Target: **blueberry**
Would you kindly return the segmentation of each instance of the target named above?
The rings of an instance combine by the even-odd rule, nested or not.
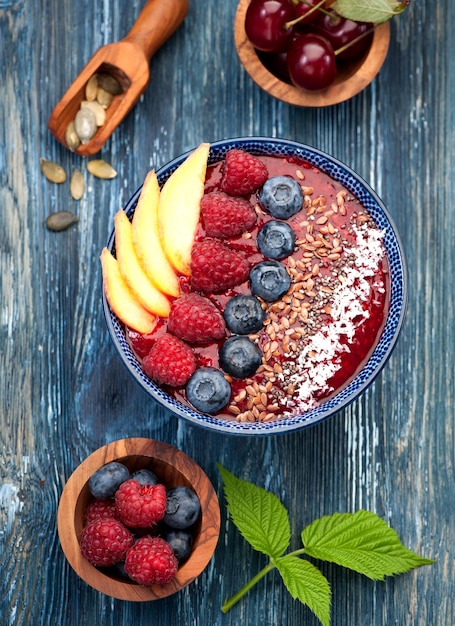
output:
[[[268,179],[264,184],[259,194],[259,201],[266,211],[276,218],[287,219],[298,212],[301,208],[303,203],[303,196],[301,188],[297,181],[287,176],[276,176]]]
[[[148,469],[144,468],[134,472],[131,477],[136,480],[139,484],[144,485],[155,485],[159,483],[159,481],[155,473]]]
[[[256,372],[262,361],[262,353],[258,346],[246,336],[234,336],[229,338],[224,342],[219,351],[219,361],[220,365],[225,372],[235,378],[241,379],[246,378],[252,375]]]
[[[212,414],[217,412],[226,406],[230,399],[231,393],[231,387],[220,370],[208,367],[204,367],[196,370],[189,380],[186,386],[186,393],[188,401],[198,410],[202,412]]]
[[[189,556],[191,552],[193,539],[191,534],[183,530],[170,530],[164,533],[163,538],[172,548],[179,564],[186,560]]]
[[[271,220],[263,225],[257,236],[257,245],[261,253],[266,257],[274,259],[282,259],[292,254],[294,250],[296,240],[294,231],[287,223],[274,220]]]
[[[100,568],[108,574],[122,580],[131,581],[131,579],[126,572],[124,565],[124,561],[122,561],[114,564],[108,568]]]
[[[90,492],[95,498],[102,499],[106,499],[112,497],[122,483],[131,478],[130,472],[126,466],[121,463],[115,462],[110,462],[98,469],[89,479],[88,484]]]
[[[266,314],[259,300],[255,296],[242,294],[232,297],[226,304],[223,314],[226,324],[231,331],[236,334],[245,335],[259,331],[262,327]]]
[[[201,510],[199,499],[196,493],[191,489],[185,486],[177,486],[167,491],[166,496],[166,511],[162,521],[166,525],[171,528],[178,529],[184,529],[188,528],[194,524],[198,518]]]
[[[267,302],[272,302],[280,299],[289,290],[291,282],[290,277],[285,267],[278,261],[271,260],[262,262],[254,266],[250,273],[250,286],[253,293]]]

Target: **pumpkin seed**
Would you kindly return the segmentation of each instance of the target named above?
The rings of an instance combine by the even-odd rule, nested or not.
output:
[[[78,217],[72,213],[67,211],[59,211],[49,215],[46,220],[46,225],[49,230],[56,232],[64,231],[65,230],[78,221]]]
[[[87,167],[91,174],[98,178],[107,179],[111,179],[117,176],[117,172],[110,164],[103,160],[99,159],[95,159],[88,162]]]
[[[87,101],[92,101],[96,100],[96,98],[98,87],[98,75],[94,73],[89,80],[86,85],[85,92],[85,97]]]
[[[58,164],[52,161],[40,157],[40,167],[42,172],[47,179],[51,182],[58,183],[62,183],[66,181],[66,173],[62,167]]]
[[[72,198],[76,200],[80,200],[84,194],[85,188],[85,184],[84,179],[82,173],[79,169],[75,169],[72,174],[70,182],[70,191]]]
[[[97,78],[98,85],[104,90],[114,95],[119,95],[123,93],[123,89],[119,82],[113,75],[106,73],[100,73]]]
[[[106,111],[101,104],[96,101],[89,101],[85,100],[81,102],[81,109],[85,108],[89,108],[95,113],[96,123],[98,127],[103,126],[106,120]]]
[[[82,144],[85,145],[94,135],[97,129],[96,117],[94,112],[88,108],[83,108],[78,111],[75,118],[75,128],[76,132],[80,139]]]
[[[75,127],[74,121],[71,121],[68,126],[66,130],[65,137],[65,141],[67,146],[71,151],[75,151],[79,146],[81,142],[79,137],[76,132]]]
[[[96,99],[97,101],[102,107],[107,109],[110,105],[113,99],[113,94],[106,90],[101,87],[98,87]]]

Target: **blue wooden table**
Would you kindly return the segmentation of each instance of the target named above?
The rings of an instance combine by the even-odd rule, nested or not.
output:
[[[265,559],[247,545],[227,516],[217,461],[239,476],[274,492],[290,511],[295,546],[301,529],[315,518],[338,511],[373,510],[395,528],[406,547],[438,562],[384,582],[375,582],[335,566],[321,566],[332,587],[332,626],[455,625],[454,329],[455,138],[454,3],[450,0],[433,3],[414,2],[404,15],[393,19],[390,50],[385,65],[373,83],[351,101],[324,109],[300,109],[271,98],[253,83],[238,61],[232,34],[237,1],[191,0],[186,22],[152,59],[150,88],[99,154],[119,171],[115,180],[96,180],[87,173],[85,160],[60,146],[46,128],[52,109],[89,58],[102,44],[123,38],[144,4],[139,0],[77,0],[0,0],[0,623],[10,626],[125,626],[131,624],[222,626],[294,626],[319,624],[311,612],[288,595],[277,576],[270,575],[227,614],[221,614],[221,603],[265,565]],[[386,368],[362,398],[327,422],[306,430],[282,436],[229,438],[188,425],[150,401],[121,365],[107,332],[102,313],[99,254],[112,229],[113,217],[143,181],[148,170],[203,142],[244,135],[269,135],[300,141],[328,152],[358,171],[384,199],[401,234],[409,269],[409,308],[401,338]],[[127,603],[102,595],[80,580],[65,560],[57,537],[56,514],[62,488],[75,467],[96,448],[115,439],[134,436],[149,437],[174,444],[196,460],[210,477],[223,505],[220,541],[210,565],[193,584],[177,595],[154,603]],[[85,173],[86,193],[80,202],[70,198],[68,184],[51,184],[40,172],[40,157],[57,161],[69,172],[77,166]],[[78,224],[61,234],[46,230],[45,220],[50,213],[64,208],[78,214]]]

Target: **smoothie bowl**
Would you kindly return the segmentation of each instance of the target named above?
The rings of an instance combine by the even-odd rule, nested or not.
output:
[[[153,399],[191,423],[230,434],[251,435],[282,433],[311,426],[337,413],[364,392],[385,365],[397,341],[406,310],[407,295],[405,262],[399,238],[386,207],[365,181],[344,164],[319,150],[289,140],[253,137],[203,144],[150,174],[122,211],[115,216],[115,228],[101,256],[103,271],[103,305],[107,325],[115,347],[131,375]]]

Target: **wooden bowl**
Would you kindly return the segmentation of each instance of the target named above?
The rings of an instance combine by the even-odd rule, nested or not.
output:
[[[63,552],[75,572],[87,583],[102,593],[118,599],[132,601],[151,601],[166,597],[179,591],[191,583],[205,568],[211,559],[218,541],[220,526],[220,510],[217,496],[209,479],[200,467],[184,453],[172,445],[144,438],[130,438],[113,442],[97,450],[78,466],[65,485],[58,508],[58,532]],[[91,475],[103,465],[116,460],[126,465],[131,472],[143,468],[150,468],[168,489],[180,485],[191,487],[198,495],[201,505],[201,517],[195,530],[191,555],[179,568],[175,577],[170,583],[163,585],[142,586],[132,581],[121,580],[105,573],[92,565],[82,556],[78,540],[82,530],[85,510],[92,497],[89,491],[88,482]]]
[[[335,82],[325,90],[309,91],[294,86],[279,79],[264,66],[245,32],[245,16],[250,0],[240,0],[236,14],[234,26],[234,36],[237,52],[241,62],[247,72],[256,84],[272,96],[289,104],[304,107],[322,107],[337,104],[347,100],[356,95],[369,85],[381,68],[387,55],[390,39],[390,24],[387,22],[379,26],[374,30],[371,46],[363,58],[344,64],[343,69],[339,71]]]

